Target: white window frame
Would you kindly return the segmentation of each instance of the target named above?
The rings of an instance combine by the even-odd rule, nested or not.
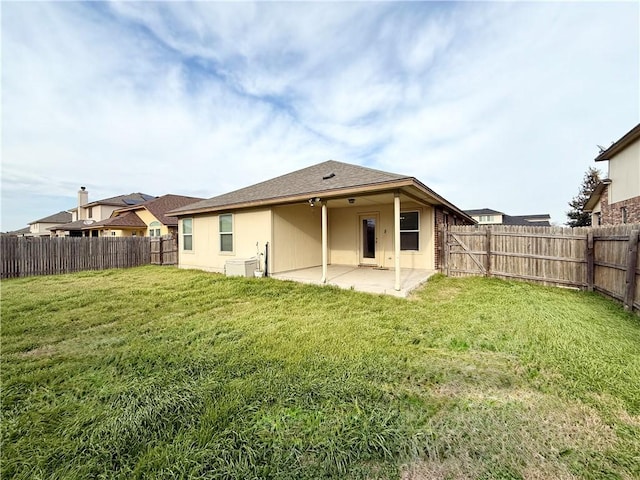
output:
[[[194,222],[193,221],[193,217],[188,218],[183,218],[181,222],[182,227],[181,232],[182,232],[181,245],[181,250],[187,252],[193,252],[193,226]],[[186,242],[185,241],[185,237],[191,237],[191,248],[187,249],[185,247]],[[185,221],[190,221],[190,233],[185,233]]]
[[[493,222],[494,220],[493,215],[480,215],[479,218],[479,222]]]
[[[404,211],[401,211],[401,215],[408,213],[417,213],[417,229],[407,230],[403,230],[401,225],[400,228],[400,235],[402,238],[402,233],[417,233],[417,249],[402,249],[402,241],[399,249],[403,252],[413,252],[420,251],[420,239],[421,235],[420,232],[421,218],[421,214],[420,210],[408,210]],[[402,225],[402,222],[399,223]]]
[[[218,215],[218,222],[219,244],[219,249],[220,253],[225,254],[233,254],[235,250],[234,237],[234,217],[233,213],[226,213]],[[221,232],[221,222],[223,217],[230,217],[231,221],[231,232]],[[231,250],[223,250],[222,240],[223,236],[231,236]]]
[[[154,221],[149,224],[149,237],[160,237],[161,235],[161,223],[158,221]]]

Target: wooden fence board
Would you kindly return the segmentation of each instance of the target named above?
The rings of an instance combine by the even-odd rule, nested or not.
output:
[[[624,225],[609,227],[583,227],[579,228],[510,226],[492,225],[488,226],[451,226],[441,233],[444,272],[452,276],[485,275],[520,279],[551,285],[578,287],[597,291],[623,302],[628,309],[640,307],[640,253],[638,232],[640,225]]]
[[[64,237],[58,238],[40,237],[2,237],[0,244],[0,254],[2,258],[0,270],[0,278],[6,278],[67,273],[89,270],[97,270],[111,268],[124,268],[149,264],[151,255],[149,245],[149,238],[143,237]]]

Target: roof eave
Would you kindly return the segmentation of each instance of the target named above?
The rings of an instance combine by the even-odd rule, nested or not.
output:
[[[164,215],[179,217],[187,215],[221,211],[227,210],[251,208],[306,201],[310,198],[331,198],[346,195],[354,195],[360,193],[369,193],[387,190],[412,185],[412,178],[408,177],[405,179],[383,182],[361,186],[326,190],[288,196],[275,197],[267,199],[221,205],[217,206],[183,210],[171,210]]]
[[[640,124],[638,124],[617,141],[608,148],[600,153],[595,159],[596,162],[609,160],[612,157],[616,155],[625,149],[636,141],[640,139]]]

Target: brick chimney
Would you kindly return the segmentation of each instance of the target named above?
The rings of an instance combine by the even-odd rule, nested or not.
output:
[[[81,186],[78,192],[78,205],[77,216],[78,220],[86,220],[86,210],[82,207],[88,203],[88,192],[84,186]]]

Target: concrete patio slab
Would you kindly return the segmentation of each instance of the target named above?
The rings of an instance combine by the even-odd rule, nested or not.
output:
[[[433,270],[415,269],[401,269],[400,282],[401,289],[397,292],[394,288],[395,280],[395,272],[392,268],[383,270],[371,267],[362,267],[343,265],[329,265],[327,271],[327,285],[332,285],[345,289],[351,289],[362,292],[393,295],[399,297],[406,297],[415,289],[437,272]],[[307,268],[270,275],[275,279],[296,281],[297,282],[321,285],[322,266]]]

